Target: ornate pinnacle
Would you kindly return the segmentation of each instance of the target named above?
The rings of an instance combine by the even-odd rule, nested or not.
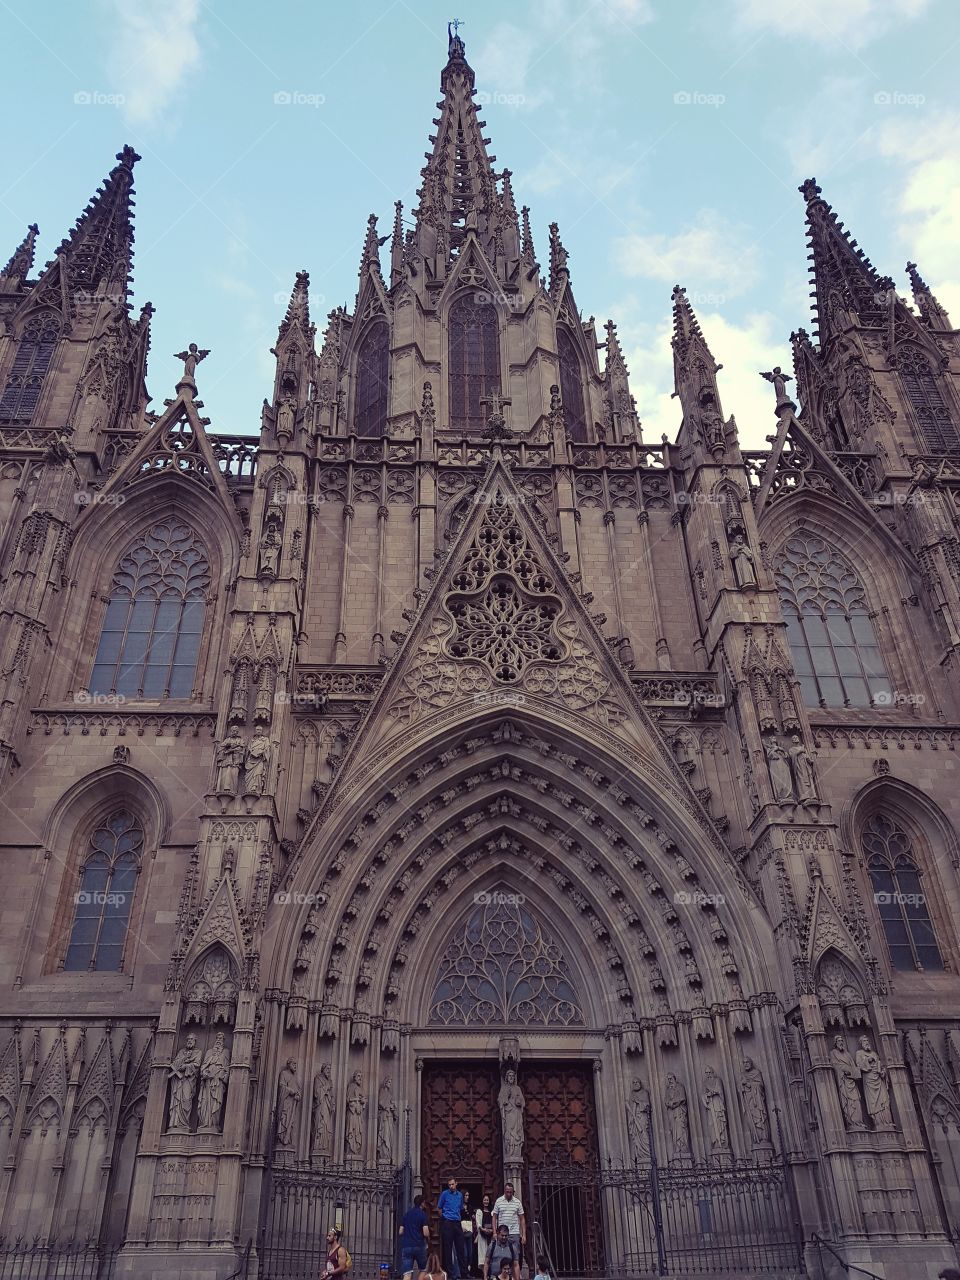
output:
[[[820,196],[822,188],[817,183],[815,178],[805,179],[798,189],[808,204],[815,200]]]
[[[540,265],[537,263],[530,222],[530,211],[529,206],[523,205],[521,212],[522,228],[521,255],[524,265],[531,272],[538,270]]]
[[[554,221],[549,227],[550,259],[550,287],[551,293],[559,284],[561,274],[569,278],[569,272],[567,264],[569,255],[562,243],[559,233],[558,224]]]
[[[293,324],[298,324],[305,333],[309,333],[310,329],[309,302],[309,275],[307,271],[297,271],[295,282],[283,321],[280,326],[278,340],[282,340]]]
[[[933,328],[941,330],[950,330],[950,324],[948,315],[918,271],[916,263],[908,262],[906,268],[910,281],[915,304],[923,319]]]
[[[21,281],[26,278],[33,265],[34,260],[36,239],[39,231],[38,226],[34,223],[29,226],[25,237],[12,256],[0,275]]]
[[[605,372],[609,374],[614,371],[626,374],[627,370],[622,350],[620,345],[616,326],[613,321],[608,320],[605,325],[606,340],[605,347],[606,351]]]
[[[372,267],[379,276],[380,268],[379,250],[389,237],[377,237],[377,226],[378,220],[376,215],[371,213],[368,218],[367,229],[365,237],[360,269],[361,280],[366,276],[368,268]]]

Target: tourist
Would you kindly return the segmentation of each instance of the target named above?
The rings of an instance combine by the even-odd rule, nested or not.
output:
[[[447,1186],[438,1199],[437,1207],[440,1217],[441,1246],[444,1268],[449,1272],[450,1280],[460,1280],[466,1270],[465,1241],[461,1223],[463,1216],[463,1195],[457,1188],[456,1178],[450,1177]]]
[[[475,1214],[478,1274],[483,1275],[485,1271],[486,1256],[492,1244],[494,1236],[492,1209],[492,1200],[490,1194],[485,1194],[482,1199],[482,1205]]]
[[[523,1207],[514,1192],[514,1185],[510,1182],[506,1182],[503,1195],[498,1198],[493,1207],[493,1224],[495,1232],[499,1233],[499,1227],[505,1226],[511,1243],[516,1249],[516,1260],[514,1268],[514,1280],[520,1280],[520,1270],[526,1238],[526,1226]]]
[[[413,1205],[404,1215],[399,1231],[401,1239],[402,1253],[401,1269],[405,1278],[412,1277],[414,1262],[421,1271],[427,1266],[427,1250],[429,1238],[429,1229],[428,1218],[422,1207],[423,1196],[419,1194],[414,1197]]]
[[[511,1240],[506,1226],[501,1226],[498,1230],[495,1238],[487,1254],[485,1262],[484,1280],[497,1280],[505,1266],[513,1276],[513,1280],[516,1280],[516,1269],[519,1265],[519,1248]]]
[[[342,1232],[338,1229],[331,1228],[326,1235],[326,1241],[328,1249],[325,1271],[326,1280],[330,1280],[334,1277],[346,1275],[350,1267],[350,1258],[348,1252],[342,1243]]]
[[[442,1268],[440,1259],[436,1252],[431,1252],[427,1261],[425,1269],[420,1272],[418,1280],[447,1280],[447,1274]]]
[[[470,1190],[463,1190],[463,1205],[461,1223],[463,1234],[464,1246],[467,1262],[467,1273],[472,1276],[476,1274],[476,1263],[475,1232],[474,1213],[470,1203]]]
[[[536,1280],[553,1280],[549,1266],[541,1265],[533,1279]]]

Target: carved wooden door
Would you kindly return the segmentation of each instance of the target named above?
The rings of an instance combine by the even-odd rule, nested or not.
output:
[[[421,1131],[421,1170],[425,1196],[433,1208],[449,1176],[455,1176],[462,1187],[471,1189],[471,1200],[479,1206],[479,1192],[499,1192],[502,1173],[500,1117],[497,1102],[499,1080],[496,1061],[490,1062],[425,1063],[422,1086]]]

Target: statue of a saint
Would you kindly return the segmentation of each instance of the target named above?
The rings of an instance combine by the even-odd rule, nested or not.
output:
[[[200,1129],[215,1130],[219,1128],[230,1064],[230,1055],[225,1045],[224,1033],[218,1032],[215,1037],[213,1046],[209,1048],[203,1058],[200,1070],[200,1082],[198,1104],[198,1114]]]
[[[196,343],[190,343],[187,350],[175,354],[175,358],[184,361],[184,368],[181,383],[187,383],[195,386],[195,373],[197,365],[211,353],[208,349],[201,350]]]
[[[831,1063],[836,1077],[842,1114],[847,1128],[851,1130],[862,1130],[866,1128],[858,1083],[861,1077],[861,1070],[847,1050],[844,1038],[839,1035],[834,1038],[834,1046],[830,1053]]]
[[[758,583],[755,565],[755,557],[742,535],[738,535],[734,538],[730,556],[733,566],[735,579],[739,588],[756,587]]]
[[[239,776],[244,757],[244,743],[237,727],[234,726],[216,749],[215,760],[217,769],[216,786],[217,793],[223,795],[236,795],[239,788]]]
[[[707,1067],[704,1072],[704,1088],[701,1096],[704,1107],[707,1113],[709,1134],[712,1150],[718,1152],[730,1150],[727,1112],[723,1084],[712,1067]]]
[[[393,1160],[394,1139],[398,1113],[392,1094],[392,1086],[389,1076],[382,1084],[379,1092],[378,1103],[377,1158],[378,1164],[391,1164]]]
[[[186,1039],[184,1046],[175,1057],[169,1069],[170,1079],[169,1130],[173,1132],[189,1132],[192,1109],[197,1087],[197,1081],[201,1063],[201,1055],[197,1047],[196,1037],[191,1033]]]
[[[801,804],[817,800],[816,784],[811,756],[807,751],[799,734],[792,734],[791,739],[791,745],[789,749],[789,755],[793,763],[793,768],[797,797]]]
[[[331,1067],[329,1063],[324,1063],[314,1077],[312,1096],[312,1153],[316,1155],[330,1155],[332,1151],[334,1104]]]
[[[772,738],[764,745],[768,763],[770,776],[774,797],[778,803],[792,803],[794,799],[794,791],[789,759],[783,746],[778,739]]]
[[[888,1129],[893,1128],[887,1072],[878,1055],[871,1047],[867,1036],[860,1036],[855,1060],[862,1082],[867,1113],[876,1129]]]
[[[362,1075],[359,1070],[354,1072],[346,1092],[346,1106],[347,1112],[345,1142],[347,1153],[352,1156],[360,1156],[363,1146],[363,1116],[366,1105],[366,1099],[362,1091]]]
[[[783,405],[791,403],[786,391],[786,382],[793,380],[788,374],[783,373],[780,367],[776,366],[772,371],[763,372],[759,375],[772,384],[775,391],[778,409]]]
[[[267,784],[267,777],[272,755],[272,748],[264,726],[258,725],[254,730],[253,736],[247,745],[244,758],[245,776],[245,794],[263,795]]]
[[[278,1080],[277,1107],[277,1140],[280,1147],[289,1149],[294,1147],[296,1142],[296,1125],[302,1094],[300,1083],[296,1071],[296,1061],[290,1057],[281,1071]]]
[[[281,401],[277,411],[276,432],[278,438],[292,439],[295,427],[295,409],[294,402],[289,398],[285,398]]]
[[[671,1141],[671,1159],[681,1159],[688,1157],[690,1153],[689,1128],[686,1090],[673,1073],[666,1076],[664,1098],[668,1116],[668,1124]]]
[[[498,1105],[500,1110],[503,1141],[503,1157],[505,1165],[520,1163],[523,1159],[525,1098],[517,1081],[516,1072],[512,1069],[507,1069],[498,1096]]]
[[[279,567],[282,550],[282,539],[277,529],[273,523],[269,523],[267,528],[260,542],[259,570],[262,575],[276,577],[279,571]]]
[[[641,1164],[647,1162],[651,1159],[650,1137],[651,1096],[641,1079],[634,1078],[631,1093],[627,1106],[628,1128],[633,1159]]]
[[[765,1085],[762,1074],[749,1057],[744,1057],[741,1075],[740,1088],[747,1125],[754,1146],[763,1146],[770,1144],[770,1131],[769,1114],[767,1106]]]

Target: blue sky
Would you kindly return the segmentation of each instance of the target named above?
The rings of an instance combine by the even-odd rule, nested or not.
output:
[[[0,193],[0,259],[5,260],[34,219],[41,225],[40,258],[46,261],[126,141],[139,150],[134,303],[156,305],[149,382],[155,408],[171,393],[180,366],[171,355],[193,340],[213,351],[198,377],[213,431],[256,433],[261,399],[272,390],[271,346],[297,269],[309,269],[318,328],[333,305],[353,301],[366,216],[376,211],[386,233],[397,197],[412,207],[446,56],[446,20],[459,15],[498,166],[512,168],[518,203],[530,203],[539,258],[547,258],[547,223],[556,219],[569,252],[575,296],[584,313],[618,321],[646,438],[677,430],[669,353],[670,290],[678,281],[687,287],[716,358],[724,364],[720,392],[748,444],[760,445],[773,424],[771,392],[756,371],[789,360],[789,331],[810,324],[800,181],[812,174],[878,268],[905,289],[904,263],[911,257],[960,322],[960,112],[955,68],[960,52],[960,5],[954,0],[552,0],[528,6],[458,0],[458,6],[384,0],[348,5],[240,0],[168,0],[164,5],[105,0],[74,4],[0,3],[0,46],[8,51],[0,96],[6,123]]]

